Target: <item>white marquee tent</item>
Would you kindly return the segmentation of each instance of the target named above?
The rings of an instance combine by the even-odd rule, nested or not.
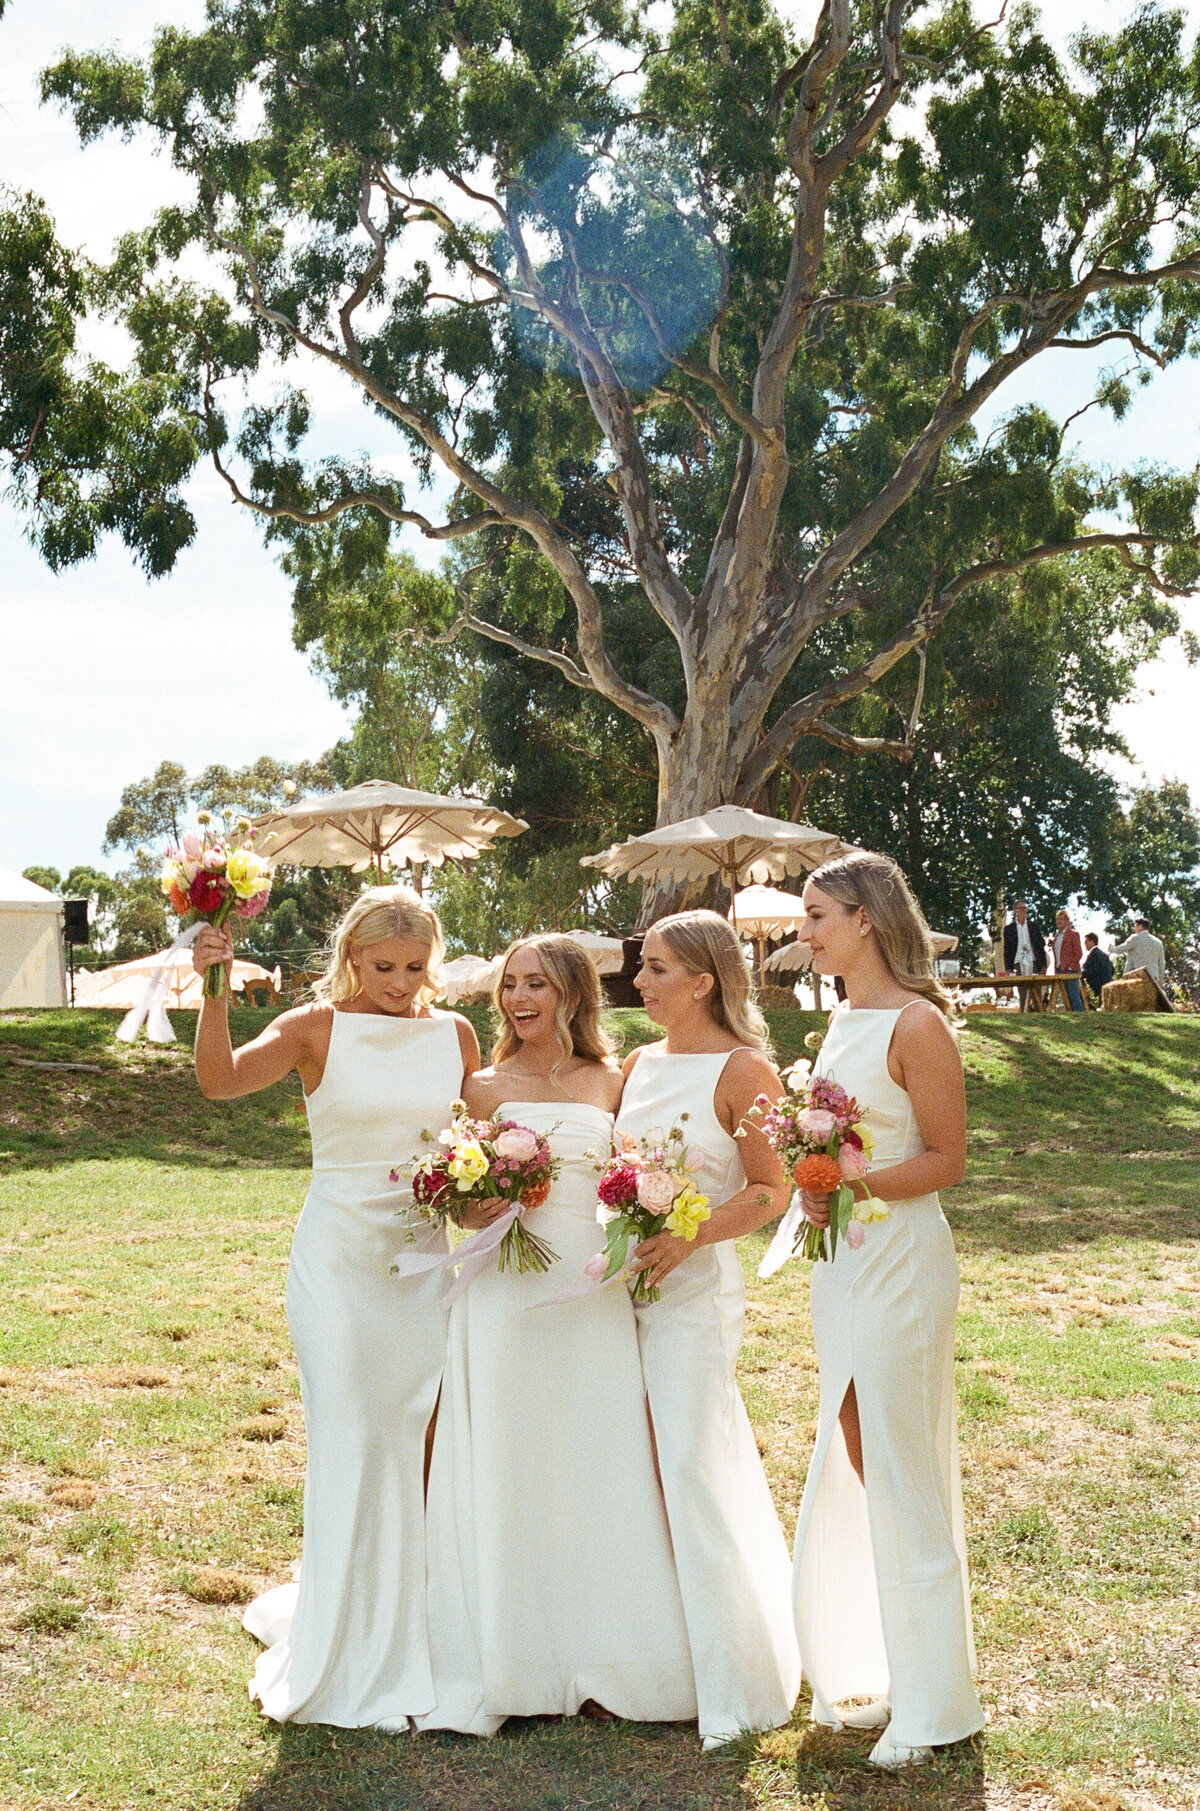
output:
[[[63,900],[11,870],[0,868],[0,1009],[62,1007],[68,1004],[62,938]]]

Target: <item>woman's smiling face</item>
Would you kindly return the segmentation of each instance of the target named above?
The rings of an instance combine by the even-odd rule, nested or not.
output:
[[[692,1012],[712,989],[712,976],[698,974],[683,965],[665,937],[652,929],[646,933],[642,948],[642,965],[634,979],[634,985],[640,994],[648,1016],[657,1023],[666,1026]]]
[[[546,974],[535,950],[526,948],[516,951],[506,963],[500,994],[501,1007],[518,1038],[525,1042],[556,1033],[556,1013],[560,997],[559,991]]]
[[[353,950],[354,962],[361,984],[360,1000],[366,1002],[371,1010],[396,1016],[413,1016],[421,988],[427,983],[431,946],[412,938],[393,937]]]
[[[803,889],[805,916],[798,930],[799,938],[811,946],[813,969],[820,975],[844,975],[855,960],[862,936],[859,911],[850,909],[823,892],[811,880]]]

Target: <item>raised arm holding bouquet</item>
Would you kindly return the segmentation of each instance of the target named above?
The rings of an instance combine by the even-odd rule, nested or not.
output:
[[[179,848],[168,848],[159,883],[171,906],[183,920],[225,931],[221,959],[211,961],[203,968],[203,991],[209,997],[218,997],[226,986],[234,950],[227,923],[234,914],[243,920],[259,916],[267,905],[271,889],[271,866],[243,842],[239,843],[212,829],[212,816],[206,812],[198,813],[199,834],[186,832]],[[236,825],[239,836],[246,837],[252,827],[244,817]]]

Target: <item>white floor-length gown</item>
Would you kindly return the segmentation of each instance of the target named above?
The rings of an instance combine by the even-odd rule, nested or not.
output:
[[[800,1685],[800,1668],[791,1610],[790,1559],[735,1375],[745,1313],[744,1277],[734,1243],[729,1241],[696,1249],[664,1280],[660,1300],[637,1308],[642,1363],[695,1670],[700,1735],[717,1740],[788,1723]],[[739,1146],[715,1116],[713,1097],[730,1053],[675,1055],[647,1048],[639,1055],[626,1084],[616,1128],[638,1138],[681,1122],[698,1186],[716,1207],[746,1185]]]
[[[268,1646],[258,1661],[249,1692],[272,1720],[401,1730],[433,1704],[426,1621],[423,1483],[425,1433],[437,1399],[445,1352],[444,1271],[402,1281],[389,1270],[411,1224],[417,1249],[445,1249],[445,1232],[397,1213],[403,1198],[389,1183],[388,1169],[422,1152],[421,1132],[446,1126],[462,1087],[463,1067],[456,1025],[450,1015],[414,1018],[334,1011],[324,1077],[306,1101],[314,1157],[312,1181],[291,1247],[287,1287],[288,1322],[298,1358],[307,1447],[300,1584],[277,1587],[248,1606],[243,1624]]]
[[[691,1660],[661,1493],[655,1475],[631,1301],[621,1283],[575,1301],[530,1307],[581,1279],[584,1263],[604,1245],[596,1218],[597,1154],[609,1150],[613,1117],[588,1104],[505,1102],[502,1115],[548,1136],[562,1167],[547,1202],[531,1214],[529,1226],[559,1254],[545,1274],[490,1270],[474,1278],[451,1308],[447,1361],[434,1444],[428,1500],[429,1622],[436,1709],[417,1725],[490,1736],[508,1715],[573,1714],[590,1698],[622,1718],[683,1721],[697,1714]]]
[[[949,1743],[977,1732],[985,1721],[973,1683],[974,1661],[956,1429],[954,1349],[959,1277],[951,1233],[935,1194],[893,1203],[887,1220],[866,1228],[864,1245],[856,1252],[840,1241],[834,1259],[812,1266],[811,1309],[820,1381],[819,1426],[798,1520],[794,1560],[797,1630],[816,1720],[836,1726],[838,1701],[878,1697],[890,1703],[889,1740],[914,1748]],[[871,1166],[879,1169],[909,1160],[925,1150],[909,1095],[889,1075],[887,1058],[899,1011],[840,1006],[833,1019],[815,1068],[854,1095],[876,1140]],[[850,1381],[854,1380],[862,1438],[865,1491],[850,1465],[838,1417]]]

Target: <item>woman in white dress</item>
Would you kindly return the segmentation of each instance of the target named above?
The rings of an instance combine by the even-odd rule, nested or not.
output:
[[[734,1241],[782,1213],[789,1193],[779,1162],[759,1131],[745,1128],[745,1116],[761,1092],[777,1099],[781,1090],[741,949],[728,922],[703,910],[664,918],[647,933],[637,985],[649,1016],[665,1028],[665,1039],[631,1053],[616,1130],[639,1138],[681,1122],[698,1186],[713,1208],[693,1244],[665,1232],[638,1247],[638,1263],[662,1297],[637,1309],[642,1364],[695,1671],[700,1731],[706,1750],[719,1747],[744,1732],[787,1724],[799,1689],[800,1667],[790,1606],[790,1560],[735,1374],[744,1325],[744,1279]]]
[[[811,1309],[820,1377],[820,1419],[798,1522],[794,1562],[798,1635],[818,1722],[886,1727],[870,1758],[878,1767],[893,1768],[928,1760],[934,1747],[969,1737],[985,1720],[973,1685],[974,1660],[956,1434],[954,1348],[959,1279],[952,1238],[935,1191],[961,1181],[965,1168],[966,1124],[963,1070],[949,1019],[951,998],[934,975],[931,935],[902,873],[888,857],[859,852],[814,872],[803,892],[807,913],[799,935],[811,945],[815,971],[842,977],[847,997],[833,1014],[816,1069],[855,1097],[876,1140],[868,1181],[855,1181],[855,1193],[892,1204],[887,1219],[867,1226],[857,1249],[840,1240],[834,1260],[812,1266]],[[829,1197],[803,1196],[803,1210],[816,1224],[828,1224]],[[834,1706],[848,1699],[875,1701],[840,1714]]]
[[[265,1643],[249,1690],[267,1716],[282,1721],[403,1730],[434,1705],[426,1624],[423,1480],[426,1441],[445,1360],[444,1275],[399,1282],[389,1268],[406,1226],[388,1170],[419,1152],[422,1128],[444,1124],[479,1056],[474,1031],[464,1017],[430,1010],[431,973],[443,949],[439,921],[409,887],[376,887],[361,894],[339,925],[318,1003],[283,1013],[261,1036],[233,1052],[228,1027],[229,989],[203,1003],[195,1047],[196,1076],[207,1098],[228,1099],[271,1086],[296,1068],[304,1086],[313,1151],[313,1179],[290,1247],[287,1316],[298,1359],[307,1444],[303,1560],[299,1585],[282,1585],[248,1607],[244,1625]],[[198,970],[232,959],[228,932],[205,928],[194,946]],[[441,1235],[414,1218],[417,1239],[432,1247]]]
[[[503,1115],[548,1137],[561,1168],[546,1202],[531,1213],[530,1226],[558,1255],[547,1272],[518,1274],[493,1268],[473,1278],[451,1308],[447,1362],[431,1464],[428,1504],[429,1618],[436,1709],[418,1725],[490,1736],[508,1715],[614,1714],[628,1719],[689,1720],[697,1710],[686,1631],[647,1423],[632,1303],[620,1284],[574,1301],[537,1306],[580,1278],[585,1264],[604,1244],[597,1218],[597,1157],[608,1153],[622,1079],[599,1023],[600,981],[587,951],[569,937],[550,934],[519,941],[507,953],[494,993],[502,1027],[491,1067],[469,1078],[463,1094],[473,1116]]]

